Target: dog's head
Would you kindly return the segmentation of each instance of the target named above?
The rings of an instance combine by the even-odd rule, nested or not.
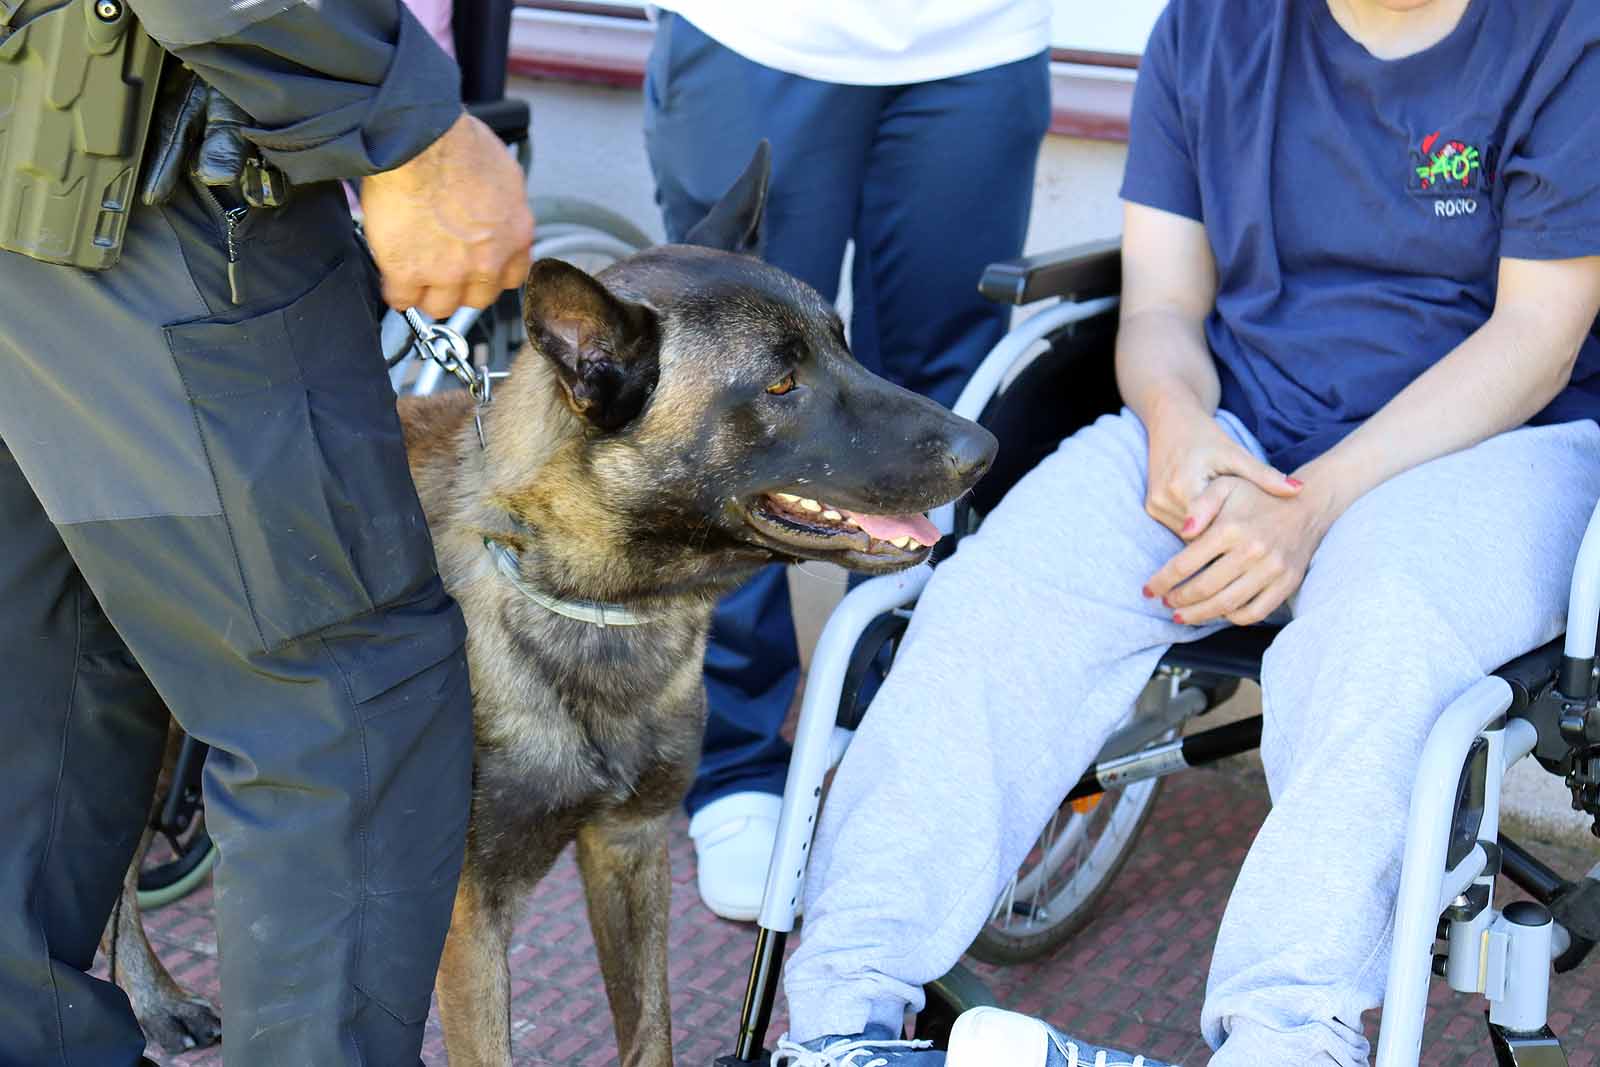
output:
[[[586,493],[585,516],[567,523],[567,537],[605,538],[616,548],[626,545],[640,568],[671,584],[693,584],[698,573],[709,585],[766,562],[820,559],[876,574],[924,560],[938,534],[922,513],[967,491],[989,467],[997,444],[987,430],[868,372],[850,356],[839,315],[815,290],[757,258],[770,166],[765,142],[742,177],[681,244],[654,248],[616,263],[594,278],[557,259],[534,263],[523,303],[530,342],[553,374],[536,375],[571,417],[571,439],[551,453],[569,473],[563,495]],[[547,479],[533,510],[557,510]]]

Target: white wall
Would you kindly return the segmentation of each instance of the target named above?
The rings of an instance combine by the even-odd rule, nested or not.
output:
[[[1165,5],[1165,0],[1054,0],[1053,43],[1056,47],[1091,51],[1141,54],[1154,22]]]
[[[1154,20],[1165,5],[1165,0],[1059,0],[1054,0],[1053,43],[1056,47],[1104,52],[1141,53]],[[636,10],[644,5],[636,0],[595,0],[611,6]]]

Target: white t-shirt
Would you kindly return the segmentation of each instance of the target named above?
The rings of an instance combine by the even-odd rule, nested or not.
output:
[[[719,43],[757,63],[811,79],[844,84],[889,85],[938,80],[1013,62],[1044,51],[1050,44],[1052,0],[669,0],[658,5],[679,13]]]

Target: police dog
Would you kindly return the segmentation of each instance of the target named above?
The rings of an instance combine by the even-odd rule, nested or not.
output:
[[[669,822],[695,774],[705,711],[701,661],[713,607],[720,596],[773,561],[828,560],[868,574],[894,571],[923,561],[938,533],[920,513],[968,491],[992,461],[996,442],[985,430],[867,372],[848,353],[841,321],[819,293],[756,258],[770,165],[764,143],[746,172],[683,244],[657,247],[616,263],[594,278],[559,260],[535,262],[524,294],[529,345],[482,415],[482,443],[465,393],[401,401],[410,461],[446,585],[466,614],[476,729],[475,789],[465,864],[436,984],[451,1067],[502,1067],[511,1063],[508,948],[519,903],[574,841],[623,1065],[665,1067],[672,1065],[667,972]]]

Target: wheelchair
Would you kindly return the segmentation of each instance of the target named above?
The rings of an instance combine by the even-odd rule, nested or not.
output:
[[[1505,769],[1527,757],[1565,780],[1577,809],[1600,821],[1600,680],[1594,652],[1600,611],[1600,509],[1595,508],[1572,579],[1566,635],[1507,664],[1452,702],[1427,738],[1411,801],[1376,1067],[1414,1067],[1420,1058],[1430,977],[1487,999],[1489,1041],[1501,1067],[1565,1067],[1568,1060],[1547,1019],[1550,977],[1579,967],[1600,937],[1600,865],[1574,879],[1561,876],[1500,830],[1500,790]],[[915,601],[937,565],[1019,479],[1080,427],[1120,407],[1111,360],[1121,279],[1120,245],[1112,240],[991,265],[979,285],[986,297],[1018,306],[1056,300],[1020,323],[986,358],[959,397],[954,411],[990,427],[1001,443],[994,466],[972,495],[931,515],[945,536],[928,565],[863,582],[846,594],[820,634],[808,674],[733,1055],[718,1058],[715,1067],[753,1067],[769,1060],[762,1043],[771,1020],[786,938],[793,929],[825,776],[839,760],[863,714],[862,680],[903,636]],[[1227,629],[1168,651],[1129,718],[1067,797],[999,899],[969,954],[988,963],[1008,964],[1044,957],[1084,925],[1132,850],[1164,776],[1259,747],[1263,722],[1259,715],[1207,729],[1191,729],[1247,679],[1259,682],[1262,655],[1280,628],[1260,625]],[[942,1046],[959,1011],[992,1001],[982,983],[962,966],[925,989],[929,1004],[915,1022],[916,1035]],[[1531,898],[1495,907],[1496,881],[1501,873]]]
[[[218,857],[205,827],[201,781],[207,746],[185,735],[181,740],[173,775],[152,816],[153,843],[141,859],[137,897],[142,909],[151,910],[178,900],[203,884]],[[514,153],[526,174],[532,166],[531,114],[527,101],[506,96],[507,66],[513,0],[458,0],[453,11],[453,32],[462,79],[462,95],[468,111],[489,126]],[[592,273],[653,243],[646,234],[623,217],[599,205],[573,197],[535,196],[530,201],[537,224],[533,258],[560,257]],[[518,292],[504,293],[489,309],[461,308],[445,323],[466,340],[478,374],[501,374],[525,339]],[[426,394],[458,385],[437,362],[423,358],[404,316],[389,309],[381,315],[380,342],[394,388],[401,394]]]

